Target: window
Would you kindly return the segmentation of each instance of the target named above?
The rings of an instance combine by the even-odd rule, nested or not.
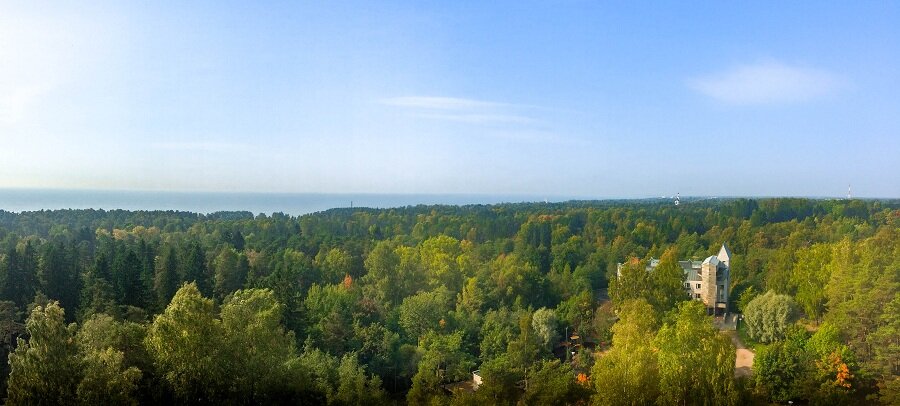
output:
[[[689,288],[688,289],[690,288],[690,283],[685,283],[685,288]]]
[[[695,295],[695,299],[700,299],[700,294],[698,293],[696,294]]]
[[[696,284],[696,289],[700,289],[701,288],[701,284],[699,283]]]

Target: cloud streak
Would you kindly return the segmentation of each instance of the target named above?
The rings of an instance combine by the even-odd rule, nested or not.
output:
[[[195,142],[164,142],[152,143],[150,146],[157,149],[176,151],[206,152],[218,152],[244,150],[251,148],[252,147],[246,144],[222,142],[210,141],[199,141]]]
[[[834,74],[823,70],[792,66],[777,61],[737,66],[727,71],[687,80],[689,87],[702,94],[725,103],[741,105],[781,104],[809,101],[833,94],[842,86],[841,80]]]
[[[380,100],[380,103],[386,105],[400,107],[424,109],[449,110],[461,110],[491,108],[497,108],[511,105],[507,104],[463,98],[447,97],[423,96],[406,96],[402,97],[387,98]]]
[[[537,119],[522,114],[518,111],[528,106],[464,98],[432,96],[405,96],[382,99],[377,102],[383,105],[400,108],[410,113],[415,117],[427,119],[473,124],[508,124],[527,125],[539,123]]]

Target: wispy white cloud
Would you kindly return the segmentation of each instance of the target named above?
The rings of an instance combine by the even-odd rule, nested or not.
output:
[[[451,121],[474,124],[502,123],[513,124],[531,124],[538,123],[538,120],[526,116],[510,114],[480,114],[474,113],[446,114],[419,113],[414,116],[430,119]]]
[[[509,104],[463,98],[426,96],[406,96],[381,99],[380,103],[385,105],[412,108],[446,110],[461,110],[491,108],[496,108],[510,105]]]
[[[688,86],[705,95],[720,101],[732,104],[777,104],[807,101],[832,94],[842,87],[842,80],[836,75],[824,70],[788,65],[774,60],[760,63],[741,65],[726,71],[688,80]]]
[[[526,109],[533,109],[535,106],[530,106],[465,98],[430,96],[405,96],[382,99],[377,102],[381,104],[402,109],[415,117],[436,120],[448,121],[472,124],[490,124],[525,125],[541,123],[540,121],[522,112]]]
[[[246,144],[212,141],[194,141],[189,142],[164,142],[152,143],[150,146],[154,148],[159,149],[178,151],[207,152],[221,152],[248,149],[252,148],[252,146]]]

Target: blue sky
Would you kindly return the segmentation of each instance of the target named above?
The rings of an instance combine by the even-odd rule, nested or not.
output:
[[[852,184],[855,196],[900,197],[900,2],[726,3],[648,2],[642,5],[585,1],[526,2],[86,2],[3,1],[0,10],[0,187],[275,192],[474,193],[593,197],[642,197],[670,195],[759,196],[839,196]]]

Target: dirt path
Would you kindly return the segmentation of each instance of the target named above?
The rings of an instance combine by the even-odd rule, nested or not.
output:
[[[725,332],[727,333],[736,347],[735,377],[749,377],[752,372],[752,367],[755,354],[744,346],[734,331]]]

